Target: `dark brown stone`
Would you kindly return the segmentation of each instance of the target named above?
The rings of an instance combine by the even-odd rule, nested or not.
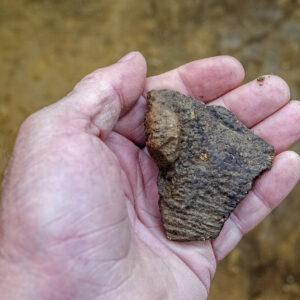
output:
[[[217,106],[208,106],[195,99],[183,95],[178,92],[169,90],[155,90],[148,93],[145,120],[146,143],[149,153],[159,166],[158,189],[160,198],[159,203],[163,226],[168,239],[186,241],[215,239],[219,234],[225,222],[233,210],[251,189],[253,182],[263,171],[271,168],[274,153],[274,149],[262,139],[254,134],[235,118],[233,114],[225,108]]]

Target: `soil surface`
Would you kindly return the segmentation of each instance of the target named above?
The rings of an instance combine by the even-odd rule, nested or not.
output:
[[[148,74],[152,75],[166,71],[189,61],[214,55],[227,54],[237,57],[244,65],[246,72],[246,81],[256,78],[260,75],[272,73],[282,76],[291,87],[292,98],[300,99],[300,0],[263,0],[259,1],[221,0],[202,1],[198,0],[152,0],[148,1],[132,0],[0,0],[0,174],[7,163],[18,128],[26,116],[40,108],[53,102],[65,95],[81,77],[94,69],[114,62],[130,50],[139,50],[144,54],[148,62]],[[300,225],[299,221],[300,201],[300,183],[284,202],[259,226],[244,238],[239,245],[220,265],[213,283],[209,300],[284,300],[300,299]],[[291,148],[300,153],[300,143],[298,142]]]

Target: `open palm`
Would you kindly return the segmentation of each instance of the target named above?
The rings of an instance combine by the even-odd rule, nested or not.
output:
[[[12,159],[5,178],[1,218],[2,223],[0,241],[0,291],[4,299],[85,299],[206,299],[217,262],[229,253],[244,235],[256,225],[288,194],[300,177],[300,158],[296,153],[284,150],[300,136],[300,128],[294,125],[300,123],[300,106],[298,101],[289,102],[289,88],[283,80],[275,76],[265,76],[263,81],[254,81],[239,87],[244,75],[243,67],[232,57],[222,56],[192,62],[167,73],[145,79],[146,65],[141,53],[133,52],[112,66],[95,71],[78,83],[72,92],[55,104],[45,108],[28,118],[21,127]],[[145,102],[145,93],[150,89],[174,89],[212,105],[223,105],[229,109],[248,127],[275,147],[277,153],[272,169],[261,176],[256,182],[253,189],[226,222],[220,235],[215,241],[199,242],[171,242],[165,238],[160,221],[156,180],[158,169],[145,148],[143,125]]]

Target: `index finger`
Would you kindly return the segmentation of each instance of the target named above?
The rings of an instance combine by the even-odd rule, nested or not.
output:
[[[178,91],[186,95],[200,100],[206,103],[213,100],[240,85],[244,78],[245,72],[240,62],[232,56],[217,56],[194,61],[186,64],[165,73],[147,78],[145,89],[145,93],[154,89],[170,89]]]

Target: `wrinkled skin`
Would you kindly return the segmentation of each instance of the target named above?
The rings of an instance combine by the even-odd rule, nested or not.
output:
[[[244,75],[243,67],[233,57],[221,56],[192,62],[167,73],[145,79],[146,65],[143,56],[137,52],[132,52],[114,65],[98,70],[87,76],[75,86],[74,90],[58,102],[30,116],[21,126],[11,161],[5,176],[1,216],[0,255],[0,292],[3,299],[23,300],[112,299],[206,299],[217,262],[227,255],[245,234],[261,221],[270,211],[282,201],[298,181],[300,174],[300,158],[296,153],[284,150],[300,136],[299,126],[293,126],[300,123],[300,102],[289,101],[289,89],[283,80],[275,76],[266,76],[263,82],[253,81],[239,87]],[[163,88],[174,89],[210,104],[226,106],[247,126],[275,147],[276,153],[273,168],[258,179],[252,190],[227,221],[220,235],[215,241],[182,243],[167,241],[162,230],[158,208],[158,197],[156,181],[158,169],[144,148],[143,119],[145,104],[144,95],[149,90]]]

